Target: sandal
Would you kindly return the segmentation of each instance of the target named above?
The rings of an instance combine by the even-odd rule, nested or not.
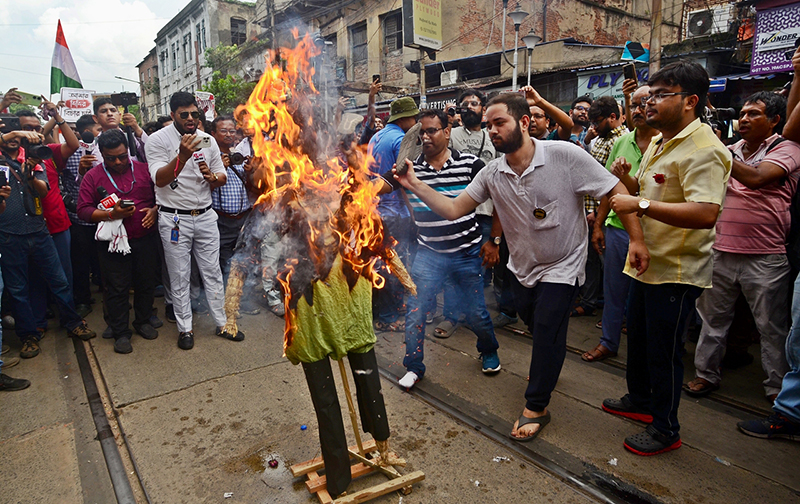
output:
[[[520,442],[527,442],[537,437],[551,420],[551,416],[548,411],[544,416],[533,418],[529,418],[521,414],[517,422],[517,430],[522,427],[529,424],[539,424],[540,428],[535,432],[529,436],[521,437],[514,436],[513,433],[509,433],[509,437],[514,440]]]
[[[618,355],[617,352],[613,352],[601,344],[598,344],[595,348],[591,350],[584,353],[581,358],[587,362],[595,362],[604,360],[611,357],[615,357]]]
[[[448,320],[443,320],[445,321],[440,322],[434,330],[434,336],[438,338],[443,339],[449,338],[453,334],[457,327],[457,325]]]
[[[682,389],[691,397],[696,397],[698,398],[707,396],[712,392],[717,390],[721,387],[717,384],[714,384],[702,378],[698,377],[682,386]]]
[[[392,329],[390,329],[391,324],[378,321],[374,322],[374,327],[375,331],[380,332],[388,332]]]
[[[403,320],[398,320],[388,325],[390,326],[389,327],[389,331],[394,332],[404,332],[405,330],[405,321]]]
[[[570,317],[591,316],[596,315],[596,311],[592,309],[593,310],[588,310],[582,306],[578,305],[570,312]]]

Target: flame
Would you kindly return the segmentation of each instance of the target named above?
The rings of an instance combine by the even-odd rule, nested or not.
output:
[[[293,29],[296,47],[269,51],[266,57],[266,69],[247,102],[237,108],[236,117],[243,129],[253,140],[254,183],[261,193],[256,203],[270,209],[286,206],[302,210],[307,217],[309,254],[311,261],[318,266],[325,260],[331,247],[337,245],[340,254],[353,270],[369,279],[376,288],[382,288],[386,280],[376,272],[377,251],[382,248],[383,236],[382,222],[377,211],[379,185],[371,183],[368,157],[364,151],[350,152],[345,164],[333,153],[333,125],[313,123],[318,94],[312,79],[315,73],[311,60],[321,52],[307,34],[300,39],[298,29]],[[291,280],[297,271],[298,258],[291,258],[284,265],[285,274],[279,276],[285,295],[286,320],[284,350],[290,345],[296,321],[289,307],[293,296],[300,296],[290,290]]]

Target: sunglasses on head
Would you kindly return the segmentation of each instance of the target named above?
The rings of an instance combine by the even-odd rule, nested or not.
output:
[[[201,115],[199,111],[187,112],[183,112],[179,113],[179,117],[184,120],[185,120],[190,116],[190,114],[193,119],[199,119],[200,115]]]

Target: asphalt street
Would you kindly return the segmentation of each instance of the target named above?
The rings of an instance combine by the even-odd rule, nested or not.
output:
[[[116,503],[115,485],[126,476],[136,502],[172,503],[317,503],[300,478],[293,478],[288,466],[320,456],[315,416],[302,371],[282,357],[283,320],[265,311],[239,320],[247,339],[239,344],[213,336],[213,325],[208,315],[195,316],[195,348],[189,352],[177,349],[177,326],[166,322],[155,341],[134,337],[132,355],[114,354],[111,340],[97,338],[77,346],[59,329],[50,329],[41,343],[42,354],[7,370],[8,375],[32,380],[30,389],[1,394],[0,419],[0,503]],[[625,452],[621,440],[643,429],[643,425],[604,413],[600,408],[603,398],[624,395],[625,338],[619,357],[600,363],[586,364],[577,353],[595,346],[601,333],[594,326],[600,316],[571,319],[567,359],[549,409],[554,419],[534,442],[522,444],[507,439],[512,424],[523,408],[531,344],[521,325],[497,331],[502,371],[493,377],[481,374],[474,334],[462,326],[447,340],[430,337],[425,342],[427,373],[410,394],[396,386],[396,378],[404,374],[402,333],[379,333],[376,349],[392,434],[390,447],[408,462],[401,472],[423,471],[426,478],[408,495],[391,493],[371,501],[376,503],[647,502],[679,503],[800,502],[800,483],[794,463],[800,459],[800,443],[754,439],[737,432],[736,422],[770,413],[763,394],[757,345],[750,348],[756,363],[725,374],[721,390],[704,399],[681,399],[682,449],[649,459]],[[102,439],[113,439],[126,469],[110,471],[101,446]],[[88,399],[106,400],[105,415],[111,419],[111,430],[98,432]],[[354,444],[338,368],[333,364],[349,440]],[[353,481],[351,492],[387,481],[379,474]],[[99,303],[86,320],[99,334],[105,328]],[[4,340],[16,356],[20,345],[12,331],[5,331]],[[82,377],[87,376],[97,385],[100,394],[88,398]],[[688,345],[686,378],[692,378],[692,344]],[[163,300],[157,299],[158,312],[163,314]],[[87,357],[83,367],[78,362],[84,351]]]

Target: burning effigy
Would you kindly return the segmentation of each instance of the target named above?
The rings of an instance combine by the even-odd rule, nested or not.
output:
[[[284,355],[294,364],[302,364],[319,424],[319,434],[329,493],[335,496],[345,491],[352,477],[344,427],[329,358],[339,361],[347,355],[357,389],[358,405],[363,431],[371,433],[379,450],[378,464],[389,464],[388,438],[390,434],[375,356],[371,304],[372,288],[381,288],[386,280],[377,272],[376,261],[383,260],[410,291],[416,287],[384,235],[382,222],[377,211],[379,185],[373,182],[365,154],[351,145],[342,145],[336,140],[335,129],[320,117],[319,95],[313,83],[314,69],[310,62],[320,51],[308,36],[298,39],[296,47],[269,51],[266,70],[246,103],[240,106],[236,114],[244,130],[252,133],[254,184],[261,193],[245,225],[233,259],[226,291],[227,330],[236,333],[236,316],[254,250],[262,250],[259,268],[275,273],[282,288],[285,308]],[[360,446],[354,411],[350,411]]]

